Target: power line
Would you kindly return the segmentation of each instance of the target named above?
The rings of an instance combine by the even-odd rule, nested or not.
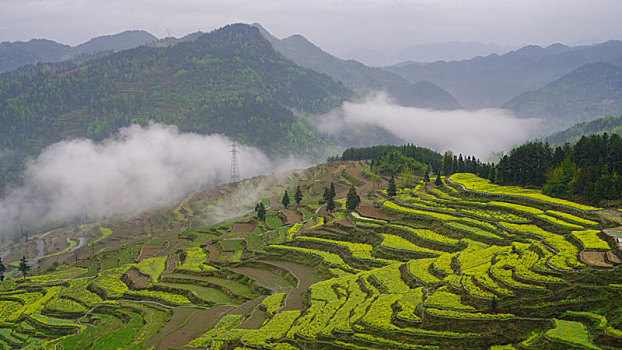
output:
[[[239,168],[237,155],[239,151],[237,142],[234,140],[232,144],[230,145],[231,149],[231,157],[230,178],[230,182],[235,183],[239,182],[240,180]]]

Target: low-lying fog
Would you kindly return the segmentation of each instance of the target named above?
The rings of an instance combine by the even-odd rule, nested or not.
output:
[[[176,127],[153,123],[145,127],[135,125],[121,129],[117,135],[100,143],[85,139],[79,139],[59,142],[45,149],[37,159],[27,165],[23,187],[8,189],[6,197],[0,200],[0,233],[9,233],[23,225],[33,225],[56,220],[62,221],[87,216],[94,217],[131,212],[141,209],[166,205],[186,194],[207,186],[229,181],[231,139],[218,135],[203,135],[179,132]],[[255,148],[240,146],[238,156],[242,178],[307,165],[304,161],[289,159],[272,160]]]
[[[371,125],[384,128],[408,143],[430,148],[439,152],[451,150],[456,154],[473,155],[484,161],[491,160],[493,152],[505,151],[537,135],[540,121],[536,119],[524,119],[516,117],[506,110],[496,109],[466,110],[456,110],[442,111],[400,106],[392,103],[385,93],[377,93],[361,102],[346,102],[339,108],[326,115],[315,117],[316,123],[322,132],[335,134],[364,125]]]

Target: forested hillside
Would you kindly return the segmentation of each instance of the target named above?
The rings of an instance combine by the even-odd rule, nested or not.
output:
[[[542,186],[544,192],[556,197],[573,199],[596,204],[618,203],[622,197],[622,142],[622,138],[616,134],[612,135],[604,134],[600,135],[583,136],[575,145],[558,146],[554,149],[545,144],[539,142],[526,144],[512,150],[509,155],[503,157],[497,166],[494,181],[501,184],[516,184],[526,186]]]
[[[425,81],[415,81],[410,83],[403,78],[396,74],[379,68],[369,67],[355,60],[342,60],[324,51],[300,35],[293,35],[284,39],[278,39],[258,24],[254,24],[260,31],[264,37],[270,41],[277,51],[300,65],[328,75],[363,95],[381,90],[387,92],[394,101],[403,106],[437,109],[455,109],[461,107],[455,97],[438,85]]]
[[[557,127],[562,126],[566,127],[578,122],[589,121],[610,114],[619,115],[622,111],[622,68],[606,63],[600,62],[583,66],[573,71],[537,90],[526,92],[508,102],[504,107],[513,111],[517,114],[526,117],[543,118]]]
[[[0,72],[4,72],[13,70],[21,66],[31,64],[55,62],[78,58],[81,58],[128,49],[156,42],[158,39],[150,33],[140,30],[130,30],[118,34],[102,36],[94,38],[82,44],[73,47],[44,39],[34,39],[27,42],[4,42],[0,43]]]
[[[622,135],[622,117],[618,116],[609,115],[590,122],[579,123],[565,130],[557,132],[543,139],[543,141],[548,143],[553,146],[560,146],[566,143],[575,143],[583,136],[588,136],[594,134],[601,134],[605,133]]]
[[[263,38],[257,29],[247,25],[235,24],[206,34],[193,41],[181,43],[168,48],[142,47],[124,51],[75,66],[70,63],[32,66],[0,76],[0,150],[17,150],[28,155],[37,154],[43,147],[66,138],[85,137],[100,140],[114,133],[118,128],[133,123],[145,123],[149,120],[176,125],[183,131],[203,133],[221,133],[238,139],[241,143],[256,146],[267,152],[314,153],[325,143],[313,130],[305,118],[298,117],[293,113],[323,113],[337,106],[351,94],[350,90],[326,76],[297,66],[274,51],[270,43]]]

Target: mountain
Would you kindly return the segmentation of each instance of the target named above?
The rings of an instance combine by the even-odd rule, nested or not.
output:
[[[158,40],[158,38],[151,34],[143,30],[129,30],[118,34],[102,36],[94,38],[73,48],[72,52],[74,56],[89,54],[100,51],[120,51],[152,43]]]
[[[499,107],[526,91],[537,89],[586,64],[611,60],[622,56],[622,41],[613,40],[596,45],[575,47],[570,47],[560,44],[555,44],[545,48],[532,45],[501,55],[494,54],[484,57],[478,57],[468,60],[447,62],[443,61],[426,64],[409,62],[387,67],[386,70],[398,74],[410,82],[416,82],[426,80],[443,87],[456,97],[461,104],[469,108]]]
[[[48,62],[57,62],[67,60],[81,56],[86,56],[101,52],[118,51],[136,47],[147,44],[153,43],[159,39],[145,31],[133,30],[112,35],[97,37],[77,46],[73,47],[55,42],[50,40],[40,39],[34,39],[27,42],[6,42],[0,43],[0,72],[10,71],[24,65]]]
[[[560,146],[566,143],[574,144],[583,136],[588,136],[596,134],[602,134],[606,133],[610,134],[618,134],[622,136],[622,116],[615,116],[610,115],[588,122],[579,123],[567,129],[556,132],[544,138],[543,141],[553,146]]]
[[[508,47],[503,47],[492,44],[486,44],[479,42],[462,42],[454,41],[452,42],[423,44],[419,45],[414,45],[406,48],[391,57],[392,62],[414,61],[417,62],[433,62],[441,60],[446,61],[451,61],[468,59],[479,56],[484,56],[497,53],[501,53],[509,51]]]
[[[55,62],[60,61],[67,57],[71,50],[70,46],[61,44],[53,41],[42,39],[34,39],[27,42],[4,42],[0,43],[0,72],[9,71],[26,64],[34,64],[40,62]]]
[[[523,117],[536,117],[546,119],[549,124],[553,124],[557,127],[566,127],[578,122],[587,121],[609,114],[619,115],[622,111],[622,68],[607,63],[599,62],[600,63],[587,64],[536,90],[526,92],[508,102],[504,107]]]
[[[421,107],[439,109],[455,109],[460,107],[456,99],[449,93],[440,87],[429,82],[422,84],[410,83],[396,74],[377,68],[368,67],[355,60],[342,60],[324,51],[300,35],[293,35],[284,39],[278,39],[271,34],[258,24],[254,24],[261,32],[264,37],[270,41],[277,51],[300,65],[328,75],[334,79],[342,82],[347,86],[363,95],[373,91],[384,90],[388,92],[399,105],[413,107]]]
[[[366,65],[375,67],[384,66],[388,65],[389,59],[386,55],[379,51],[371,49],[365,48],[356,48],[343,51],[337,54],[338,57],[345,60],[356,60]]]
[[[326,140],[317,135],[303,114],[324,114],[352,95],[346,87],[327,76],[299,66],[277,53],[269,42],[263,38],[256,28],[236,23],[204,35],[193,41],[184,42],[171,47],[141,47],[123,51],[75,65],[67,62],[54,65],[30,66],[0,76],[0,149],[19,150],[29,155],[36,155],[43,147],[66,138],[85,137],[100,140],[109,136],[119,128],[134,123],[145,123],[150,120],[178,126],[180,130],[201,133],[220,133],[237,138],[239,142],[258,147],[269,154],[282,153],[308,153],[319,152]]]

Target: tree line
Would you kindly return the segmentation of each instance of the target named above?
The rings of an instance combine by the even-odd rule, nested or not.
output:
[[[601,135],[582,136],[575,145],[567,144],[553,148],[546,143],[538,142],[530,142],[512,150],[509,155],[504,156],[495,168],[493,182],[500,184],[507,184],[542,187],[543,192],[551,196],[588,202],[592,204],[598,204],[604,201],[616,201],[622,199],[622,138],[616,134],[610,135],[606,133]]]

